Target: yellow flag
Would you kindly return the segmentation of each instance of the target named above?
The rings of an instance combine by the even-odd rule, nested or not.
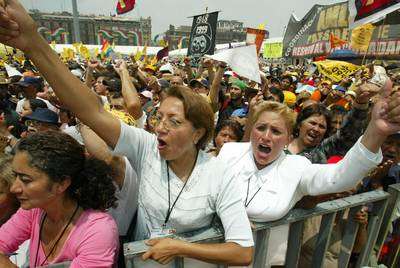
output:
[[[351,41],[351,47],[354,49],[365,52],[368,50],[369,44],[375,27],[370,23],[357,27],[352,30]]]
[[[145,45],[142,51],[143,52],[141,52],[144,57],[143,62],[147,64],[148,60],[147,51],[147,45]]]
[[[79,48],[80,50],[81,43],[73,43],[72,45],[76,53],[79,53]]]
[[[55,50],[56,44],[57,43],[53,40],[50,45],[53,50]]]
[[[90,54],[91,54],[91,58],[95,59],[96,58],[98,57],[99,53],[99,47],[98,49],[97,47],[93,49]]]
[[[258,25],[258,29],[263,30],[265,30],[265,23],[262,23]]]
[[[158,43],[158,46],[164,47],[168,46],[166,45],[166,41],[162,39],[162,41],[161,39]]]
[[[15,55],[14,58],[15,60],[21,64],[23,64],[25,60],[24,54],[20,53],[19,53]]]
[[[147,45],[145,45],[142,51],[142,55],[147,56]]]
[[[137,47],[137,50],[135,54],[134,59],[135,61],[139,61],[142,55],[142,51],[140,51]]]
[[[89,50],[85,45],[81,45],[79,49],[80,55],[87,60],[89,60],[91,58]]]
[[[335,82],[339,82],[345,78],[351,75],[360,69],[362,67],[346,62],[342,61],[327,60],[323,61],[312,62],[318,67],[318,71],[324,76],[330,79]]]
[[[156,56],[153,56],[150,62],[150,65],[154,66],[157,64],[157,60],[158,61]]]

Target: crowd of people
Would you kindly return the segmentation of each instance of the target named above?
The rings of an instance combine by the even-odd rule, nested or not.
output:
[[[213,265],[250,266],[254,255],[253,223],[273,221],[283,218],[293,207],[309,208],[328,200],[377,189],[387,190],[389,184],[399,183],[400,141],[400,74],[380,66],[371,64],[341,81],[334,81],[316,71],[310,72],[307,66],[260,64],[261,84],[256,83],[240,76],[224,63],[204,58],[195,66],[188,58],[165,58],[154,64],[131,57],[115,60],[98,58],[63,61],[38,33],[34,21],[17,0],[0,1],[0,42],[22,51],[27,59],[18,62],[11,53],[5,61],[15,72],[0,71],[0,109],[1,113],[0,140],[0,267],[37,267],[68,262],[71,267],[124,267],[122,247],[125,242],[145,240],[148,248],[137,265],[143,267],[171,264],[176,257],[185,257],[189,267]],[[349,219],[358,222],[359,226],[351,260],[353,265],[366,242],[369,208],[367,204],[357,214],[337,217],[326,257],[326,267],[337,267],[344,225]],[[218,218],[222,224],[225,243],[191,243],[175,239],[173,235],[210,227]],[[288,226],[279,226],[271,230],[267,260],[269,266],[283,266],[287,247]],[[321,218],[315,217],[305,221],[300,267],[310,267]],[[389,242],[398,241],[399,229],[394,228]]]

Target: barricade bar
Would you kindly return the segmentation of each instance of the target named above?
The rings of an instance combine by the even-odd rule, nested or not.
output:
[[[382,222],[383,215],[387,215],[391,209],[393,204],[397,204],[391,199],[389,203],[390,194],[380,190],[368,192],[318,204],[315,208],[306,210],[302,209],[293,209],[283,218],[274,222],[260,223],[254,223],[254,230],[256,233],[256,246],[253,267],[264,267],[267,260],[267,243],[269,236],[270,229],[273,227],[290,224],[288,247],[286,258],[286,267],[296,267],[299,259],[302,242],[302,234],[304,227],[304,220],[317,216],[322,216],[320,231],[318,235],[317,244],[313,259],[313,267],[317,267],[323,265],[325,253],[329,244],[330,236],[336,215],[343,215],[345,210],[350,209],[349,216],[342,241],[341,250],[339,258],[339,267],[346,267],[349,261],[358,228],[358,224],[352,220],[352,216],[364,205],[368,203],[373,203],[374,207],[368,230],[368,244],[363,248],[358,265],[364,265],[368,264],[369,256],[374,247],[375,242],[380,243],[381,237],[385,237],[380,229]],[[222,228],[213,227],[183,234],[172,237],[174,238],[197,243],[223,242],[224,237]],[[141,256],[149,247],[142,241],[137,241],[124,244],[124,254],[127,267],[134,267],[134,259]],[[392,187],[392,197],[396,198],[400,196],[400,184]],[[179,258],[175,261],[175,267],[184,267],[183,259]],[[390,221],[384,221],[384,224]]]

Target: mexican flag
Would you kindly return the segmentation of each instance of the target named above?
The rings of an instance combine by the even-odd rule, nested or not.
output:
[[[123,14],[128,12],[134,9],[135,4],[135,0],[118,0],[118,3],[116,8],[117,14]]]

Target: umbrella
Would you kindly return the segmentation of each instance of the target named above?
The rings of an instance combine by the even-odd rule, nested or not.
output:
[[[329,59],[336,60],[334,59],[341,60],[352,59],[356,59],[360,57],[358,54],[353,51],[349,49],[340,49],[332,52],[327,58]]]

